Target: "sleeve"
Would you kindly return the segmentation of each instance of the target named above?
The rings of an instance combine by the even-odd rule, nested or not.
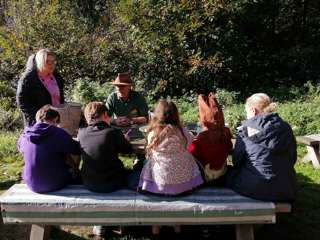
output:
[[[109,117],[112,117],[115,111],[114,106],[113,93],[109,95],[106,102],[107,113]]]
[[[148,119],[148,109],[149,111],[147,103],[145,99],[142,95],[139,94],[139,112],[140,116],[147,117]]]
[[[57,81],[59,87],[60,95],[60,102],[62,105],[65,101],[64,94],[64,80],[58,71],[55,71],[54,75]]]
[[[234,166],[237,167],[242,165],[246,155],[245,144],[243,140],[240,136],[237,136],[237,137],[234,150],[233,153],[232,159],[233,163]]]
[[[16,99],[18,107],[20,108],[29,124],[30,124],[34,121],[37,110],[33,103],[32,102],[31,93],[32,95],[32,90],[29,83],[30,79],[24,74],[20,79],[18,82],[17,92],[16,95]]]
[[[125,138],[121,131],[115,129],[114,132],[114,138],[116,146],[117,151],[120,153],[128,154],[133,152],[133,149],[131,144]]]
[[[22,133],[19,138],[17,143],[17,147],[18,151],[22,154],[24,153],[24,146],[26,145],[24,141],[25,141],[24,133]]]
[[[184,127],[182,128],[183,130],[183,132],[187,140],[187,146],[188,146],[193,142],[194,138],[192,134]]]
[[[61,141],[62,148],[62,152],[65,154],[69,154],[80,155],[81,153],[80,143],[79,142],[74,140],[69,134],[62,129],[59,130],[63,131],[63,135],[64,141]]]
[[[233,150],[232,135],[230,129],[227,127],[225,127],[224,130],[224,134],[226,138],[227,142],[226,142],[229,153],[230,154],[231,154]]]

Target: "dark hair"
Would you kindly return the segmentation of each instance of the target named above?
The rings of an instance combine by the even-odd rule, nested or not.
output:
[[[88,124],[89,124],[95,120],[96,119],[100,117],[105,113],[107,113],[107,109],[104,103],[100,102],[91,102],[87,104],[84,111],[85,118]]]
[[[51,121],[56,119],[57,117],[57,123],[61,122],[60,121],[60,115],[58,111],[52,106],[48,104],[46,105],[45,105],[38,110],[36,114],[36,121],[38,122]]]

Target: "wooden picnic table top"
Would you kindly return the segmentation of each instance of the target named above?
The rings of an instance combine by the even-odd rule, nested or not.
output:
[[[124,189],[109,193],[98,193],[90,192],[81,185],[70,185],[58,191],[42,194],[32,192],[25,184],[16,184],[0,197],[3,221],[7,223],[36,224],[52,224],[59,225],[68,224],[93,225],[103,223],[109,225],[142,225],[163,224],[174,225],[178,223],[183,224],[217,224],[258,223],[275,223],[275,216],[277,209],[276,204],[272,202],[255,200],[241,195],[229,189],[223,188],[199,188],[189,195],[185,196],[168,197],[149,194],[145,195],[134,191]]]
[[[312,135],[299,136],[296,138],[298,142],[308,145],[312,146],[316,146],[319,145],[320,141],[320,134],[310,134]]]

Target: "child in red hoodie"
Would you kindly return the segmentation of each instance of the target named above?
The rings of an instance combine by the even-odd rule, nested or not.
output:
[[[230,153],[232,149],[231,134],[229,128],[225,127],[224,116],[221,107],[220,107],[214,94],[210,93],[208,97],[203,95],[199,95],[198,100],[200,120],[203,130],[189,146],[188,149],[191,154],[201,163],[203,167],[206,180],[209,182],[213,181],[225,174],[226,170],[226,163],[227,157]]]

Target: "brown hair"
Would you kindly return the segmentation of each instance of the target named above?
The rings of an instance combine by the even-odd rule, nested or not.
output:
[[[175,104],[171,101],[164,100],[160,100],[155,108],[155,115],[151,121],[148,128],[147,132],[147,136],[151,131],[154,131],[154,138],[151,142],[147,147],[146,149],[148,154],[152,148],[156,147],[158,145],[164,140],[168,133],[171,128],[166,127],[172,125],[173,126],[179,129],[186,142],[187,142],[187,140],[183,132],[183,130],[181,124],[178,110]]]
[[[58,111],[52,106],[48,104],[46,105],[45,105],[38,110],[36,114],[36,121],[39,122],[51,121],[57,118],[57,123],[61,122],[60,121],[60,115]]]
[[[107,109],[104,103],[100,102],[91,102],[87,104],[84,111],[85,118],[88,124],[92,123],[96,119],[100,117],[105,113],[107,112]]]

